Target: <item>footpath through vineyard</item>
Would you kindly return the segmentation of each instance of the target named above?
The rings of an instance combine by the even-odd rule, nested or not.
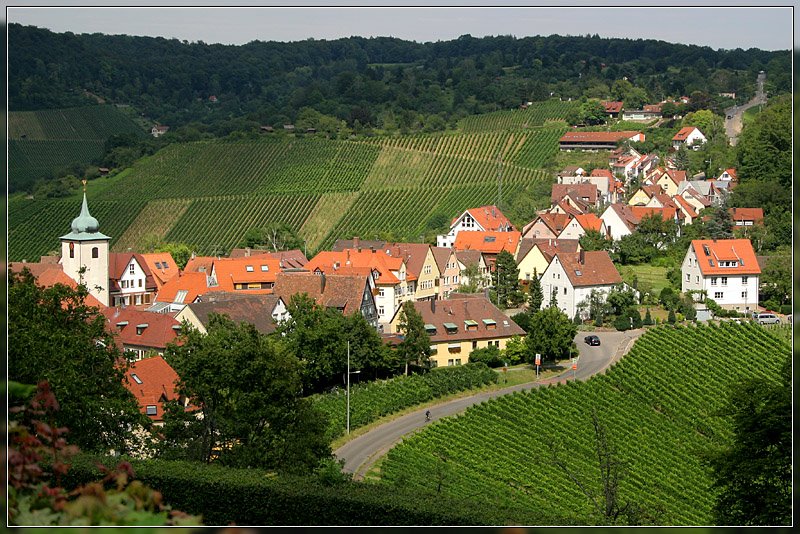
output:
[[[343,471],[353,474],[356,481],[362,479],[376,461],[384,455],[405,436],[411,434],[427,424],[424,414],[426,410],[431,410],[431,421],[463,412],[469,407],[487,400],[515,392],[572,380],[585,380],[598,373],[602,372],[629,351],[634,341],[644,332],[643,328],[622,332],[612,331],[595,333],[601,338],[601,346],[588,346],[583,341],[584,332],[579,332],[575,339],[579,352],[576,371],[572,369],[568,362],[563,363],[564,371],[557,376],[488,392],[484,392],[439,404],[432,403],[402,417],[387,422],[348,442],[335,451],[336,457],[345,461]]]

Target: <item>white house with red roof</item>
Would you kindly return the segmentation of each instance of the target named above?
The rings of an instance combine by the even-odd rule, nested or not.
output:
[[[605,296],[617,285],[622,283],[622,279],[610,257],[606,251],[587,251],[571,252],[556,252],[546,270],[542,273],[541,282],[543,297],[542,308],[548,307],[552,295],[555,296],[558,308],[570,318],[574,317],[581,303],[587,300],[593,289]]]
[[[759,277],[761,273],[752,244],[749,239],[729,239],[725,240],[692,240],[682,264],[682,292],[692,291],[702,292],[722,307],[746,313],[757,308],[759,296]],[[696,293],[696,300],[702,300],[702,296]]]
[[[601,235],[606,236],[607,232],[604,221],[596,215],[592,213],[587,213],[574,216],[564,229],[558,236],[558,240],[576,240],[583,236],[587,231],[592,230],[599,232]]]
[[[717,179],[721,181],[730,181],[734,182],[738,181],[738,179],[735,168],[728,168],[723,171]]]
[[[687,126],[680,129],[672,139],[672,144],[674,149],[677,150],[682,146],[690,147],[696,150],[707,141],[705,135],[697,128],[693,126]]]
[[[449,248],[455,243],[458,232],[463,230],[470,231],[480,231],[505,232],[514,231],[515,229],[507,217],[494,205],[488,205],[466,210],[452,221],[450,227],[448,234],[437,236],[437,246]]]
[[[735,208],[729,208],[729,212],[735,226],[744,226],[763,225],[764,215],[762,208],[733,207]]]
[[[645,134],[635,131],[595,132],[574,130],[566,132],[559,140],[559,146],[561,150],[612,150],[616,148],[618,142],[627,140],[635,142],[641,142],[645,141]]]
[[[112,306],[118,307],[139,306],[149,306],[154,300],[158,287],[148,264],[140,254],[128,252],[126,253],[109,253],[108,257],[109,265],[109,293]]]

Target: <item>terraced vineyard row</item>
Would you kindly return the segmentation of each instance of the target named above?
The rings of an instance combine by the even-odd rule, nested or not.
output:
[[[47,177],[51,174],[73,163],[85,164],[89,163],[103,154],[104,141],[100,140],[9,140],[9,179],[14,184],[28,184]]]
[[[498,173],[502,176],[503,196],[506,200],[531,182],[550,178],[530,165],[547,159],[556,146],[553,130],[540,129],[528,132],[479,134],[466,136],[430,137],[438,143],[436,150],[405,148],[402,139],[393,140],[384,147],[370,142],[335,141],[313,138],[268,139],[172,144],[113,177],[92,180],[87,187],[91,210],[100,201],[120,206],[120,219],[134,224],[127,233],[127,226],[113,226],[113,238],[123,240],[119,246],[135,248],[148,233],[196,245],[199,252],[227,253],[250,228],[272,222],[285,222],[309,242],[309,251],[332,244],[336,238],[390,232],[416,240],[433,214],[442,213],[450,218],[470,206],[496,202]],[[25,235],[40,243],[28,243],[16,238],[10,242],[9,256],[13,261],[51,250],[52,238],[65,233],[58,229],[47,236]],[[39,200],[20,202],[13,198],[10,206],[12,225],[40,219]],[[75,210],[67,210],[52,222],[66,229],[79,210],[80,194],[69,199]],[[501,149],[508,159],[498,166],[492,154]],[[422,147],[423,140],[410,140],[408,147]],[[41,211],[49,213],[53,206],[44,203]],[[110,228],[101,217],[101,230]],[[140,215],[142,207],[149,204],[150,210]]]
[[[226,254],[240,242],[247,230],[273,222],[285,223],[297,230],[306,219],[318,200],[320,195],[303,195],[238,196],[202,198],[193,200],[185,212],[166,235],[166,241],[190,243],[201,254]]]
[[[201,142],[170,146],[156,154],[137,163],[118,186],[104,193],[104,198],[124,198],[133,194],[150,198],[200,197],[223,195],[291,193],[314,193],[359,190],[380,149],[365,144],[309,139],[279,140],[263,139],[251,141]]]
[[[458,122],[458,129],[466,133],[501,130],[513,130],[525,128],[532,128],[541,126],[550,121],[563,121],[571,109],[580,103],[563,101],[553,99],[534,103],[526,109],[505,110],[467,117]]]
[[[517,133],[499,132],[486,132],[464,135],[421,135],[385,138],[380,138],[372,142],[384,148],[395,148],[410,151],[439,155],[456,156],[466,159],[497,161],[499,155],[502,161],[512,161],[530,134],[526,132]]]
[[[755,325],[726,324],[721,326],[678,328],[664,327],[646,332],[626,357],[606,373],[584,382],[537,389],[483,403],[459,417],[445,419],[408,438],[392,450],[382,465],[382,484],[399,484],[435,498],[437,491],[462,498],[479,496],[483,506],[512,501],[548,514],[559,515],[567,510],[590,525],[591,506],[579,488],[551,461],[553,451],[582,482],[598,489],[600,479],[591,413],[597,413],[627,470],[619,488],[622,500],[637,503],[647,511],[663,510],[658,523],[668,525],[704,525],[712,522],[711,509],[714,498],[708,471],[700,457],[713,444],[730,440],[729,422],[713,414],[721,407],[731,383],[744,378],[765,377],[777,380],[780,366],[790,355],[790,347]]]
[[[516,164],[524,167],[535,168],[541,168],[547,164],[559,151],[558,141],[567,129],[565,126],[557,124],[552,126],[532,130],[511,161]]]
[[[129,133],[138,134],[144,136],[145,134],[129,117],[113,106],[107,105],[99,105],[73,108],[9,113],[9,139],[46,140],[105,140],[115,134]]]
[[[38,261],[40,256],[55,250],[60,250],[59,237],[70,232],[70,223],[80,212],[80,200],[73,198],[67,199],[52,199],[37,201],[26,201],[10,203],[9,218],[9,258],[12,262],[21,260]],[[143,200],[132,199],[127,201],[93,201],[90,205],[90,212],[100,223],[100,231],[111,238],[111,247],[133,221],[145,204]]]

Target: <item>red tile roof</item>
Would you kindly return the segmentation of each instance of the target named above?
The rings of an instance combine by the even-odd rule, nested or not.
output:
[[[109,308],[102,310],[106,320],[106,330],[113,335],[115,341],[123,346],[133,346],[144,349],[151,349],[159,351],[163,351],[169,343],[174,341],[179,331],[172,327],[180,327],[180,323],[170,315],[143,311],[130,308]],[[144,325],[148,325],[141,330],[141,334],[136,334],[139,330],[138,325]]]
[[[579,240],[574,239],[523,238],[520,243],[520,247],[517,259],[522,260],[535,246],[539,250],[548,262],[551,261],[556,252],[577,252],[579,249]]]
[[[677,141],[685,141],[690,134],[697,128],[693,126],[687,126],[682,128],[676,133],[672,140]]]
[[[571,220],[571,216],[567,214],[544,213],[538,217],[555,235],[559,235],[567,226]]]
[[[179,291],[186,291],[185,296],[181,299],[181,303],[186,304],[193,302],[200,296],[210,292],[224,290],[218,284],[209,286],[211,271],[207,272],[184,272],[169,280],[159,291],[156,296],[156,302],[164,302],[169,303],[174,302]]]
[[[453,246],[456,250],[478,250],[485,254],[497,254],[503,250],[505,250],[514,255],[516,254],[519,242],[521,237],[521,233],[516,231],[508,232],[491,232],[459,231]]]
[[[214,262],[217,258],[216,257],[202,256],[193,256],[187,263],[183,270],[184,273],[191,272],[206,272],[210,274]]]
[[[78,286],[77,282],[64,273],[62,264],[44,263],[12,262],[7,265],[10,272],[21,272],[25,267],[29,270],[36,280],[37,285],[44,288],[52,287],[56,284],[62,284],[76,290]],[[84,302],[87,306],[99,308],[101,311],[107,307],[91,294],[87,294]]]
[[[756,274],[761,273],[750,239],[729,239],[727,240],[692,240],[691,245],[697,258],[700,269],[704,276],[716,274],[724,275],[728,274],[733,275]],[[719,267],[719,261],[737,261],[737,267]]]
[[[526,333],[515,323],[484,297],[476,298],[457,298],[452,298],[445,300],[419,301],[414,302],[414,307],[421,315],[424,323],[435,326],[436,332],[429,335],[432,343],[449,342],[458,342],[464,340],[475,340],[507,338],[516,335],[522,336]],[[451,323],[457,326],[457,331],[452,334],[448,334],[444,323]],[[477,325],[473,330],[467,330],[465,324],[467,320],[475,321]]]
[[[157,283],[151,272],[147,263],[141,255],[136,253],[108,253],[109,265],[109,291],[115,292],[122,291],[118,281],[124,276],[127,269],[132,260],[135,260],[136,264],[140,267],[145,275],[145,285],[144,289],[148,291],[155,291],[158,287]]]
[[[388,255],[385,250],[346,249],[338,252],[332,251],[322,251],[309,261],[303,268],[310,272],[318,271],[330,274],[342,269],[353,268],[374,270],[378,272],[379,276],[375,281],[377,285],[395,285],[401,282],[394,273],[402,269],[405,260],[401,257]],[[416,276],[412,273],[406,272],[406,280],[416,280]]]
[[[360,312],[367,281],[367,275],[332,274],[318,274],[307,272],[286,272],[278,274],[275,286],[275,294],[289,304],[293,295],[305,293],[321,306],[336,308],[341,310],[345,315],[349,315]]]
[[[587,205],[579,200],[571,197],[571,198],[575,205],[571,203],[564,200],[561,200],[556,203],[556,205],[551,208],[551,213],[558,214],[555,210],[559,207],[567,216],[572,217],[583,214],[585,209],[587,208]]]
[[[631,206],[630,209],[634,216],[638,219],[636,224],[640,223],[642,218],[649,215],[656,215],[661,216],[663,220],[674,220],[676,216],[676,207],[671,208],[667,207],[660,208],[639,206]]]
[[[590,230],[594,230],[600,232],[602,228],[603,222],[598,216],[592,213],[586,214],[576,215],[575,219],[582,228],[586,231]]]
[[[469,213],[472,218],[486,231],[497,231],[503,229],[509,228],[513,229],[513,226],[506,216],[502,213],[498,207],[494,205],[488,205],[475,208],[471,208],[465,211],[461,216],[454,219],[453,224],[463,217],[464,214]]]
[[[269,334],[275,331],[277,326],[272,315],[281,298],[276,295],[247,294],[222,292],[215,292],[205,297],[202,302],[188,304],[188,306],[200,322],[207,328],[211,312],[226,315],[236,323],[246,322],[254,325],[258,331],[264,334]]]
[[[156,413],[147,415],[152,421],[163,421],[164,405],[165,401],[179,400],[179,396],[176,391],[176,387],[179,377],[172,367],[166,362],[162,356],[152,356],[132,363],[125,376],[124,385],[135,397],[142,413],[147,414],[147,406],[156,406]]]
[[[619,101],[604,101],[602,103],[607,113],[617,113],[622,112],[623,102]]]
[[[573,287],[597,286],[602,285],[610,285],[622,283],[622,279],[607,251],[582,251],[573,253],[557,252],[556,255]]]
[[[692,205],[680,195],[676,195],[673,200],[682,207],[688,216],[693,219],[697,217],[698,213]]]
[[[146,264],[154,278],[158,290],[170,279],[178,274],[178,268],[176,263],[170,253],[164,252],[162,253],[151,253],[139,254],[145,264]]]
[[[423,266],[428,252],[431,248],[430,244],[418,243],[386,243],[384,249],[389,251],[389,255],[395,257],[402,257],[406,264],[408,272],[419,278],[422,273]]]
[[[260,256],[239,258],[224,258],[216,260],[213,265],[213,272],[220,287],[225,291],[236,291],[236,284],[261,284],[261,288],[245,289],[237,289],[251,294],[271,292],[277,274],[281,271],[280,260],[264,255]]]
[[[764,215],[762,208],[747,208],[738,207],[734,208],[730,208],[729,212],[731,215],[733,221],[752,221],[756,224],[763,224]]]
[[[596,204],[597,200],[598,192],[597,186],[593,183],[558,184],[552,184],[551,193],[551,203],[555,204],[562,199],[568,194],[574,192],[579,199],[587,198],[589,203]]]
[[[628,139],[638,135],[644,138],[644,133],[633,131],[599,132],[575,131],[569,131],[560,138],[559,142],[599,142],[614,143],[623,139]]]
[[[645,104],[642,109],[647,112],[652,112],[659,113],[661,112],[663,103],[660,103],[656,104]]]

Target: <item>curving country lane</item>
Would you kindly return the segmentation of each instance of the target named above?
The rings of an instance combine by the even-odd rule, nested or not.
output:
[[[384,424],[348,442],[334,452],[336,457],[344,461],[343,471],[353,474],[355,480],[361,479],[377,460],[385,454],[406,435],[416,431],[425,425],[424,414],[427,409],[431,409],[431,419],[435,420],[464,412],[468,407],[508,393],[574,379],[583,380],[603,371],[629,351],[633,343],[644,331],[642,328],[623,332],[614,331],[600,332],[592,332],[601,338],[601,346],[588,346],[582,341],[587,332],[579,332],[575,339],[579,352],[577,370],[573,371],[569,362],[565,362],[566,370],[557,376],[544,380],[518,385],[489,392],[485,392],[439,404],[432,404]]]

